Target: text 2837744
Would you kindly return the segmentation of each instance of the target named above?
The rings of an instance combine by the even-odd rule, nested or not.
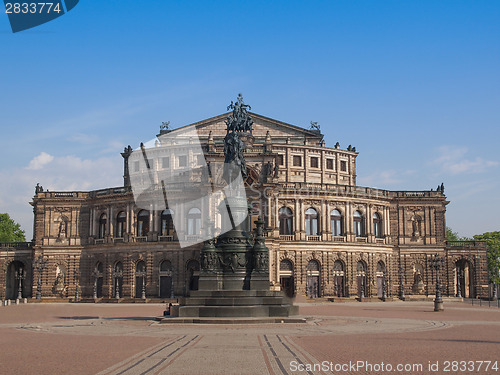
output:
[[[60,7],[60,3],[44,2],[25,2],[19,3],[5,3],[6,9],[6,13],[11,14],[25,14],[29,13],[33,14],[38,13],[38,14],[45,13],[59,13],[65,11]]]

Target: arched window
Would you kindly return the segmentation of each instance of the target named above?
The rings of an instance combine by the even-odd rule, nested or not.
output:
[[[366,272],[366,265],[364,261],[358,261],[356,269],[357,269],[357,271],[358,275],[363,274]]]
[[[137,235],[140,236],[147,236],[147,235],[149,231],[149,219],[150,215],[148,210],[143,210],[138,213],[137,218]]]
[[[364,230],[363,214],[359,211],[355,211],[353,216],[354,228],[354,233],[356,237],[365,237]]]
[[[341,273],[343,276],[344,266],[344,265],[342,261],[340,260],[336,260],[334,263],[334,268],[333,266],[334,273]]]
[[[104,212],[100,217],[99,220],[99,231],[98,235],[100,239],[102,239],[106,236],[106,232],[107,216]]]
[[[161,262],[160,267],[160,272],[168,272],[172,271],[172,264],[169,260],[165,260]]]
[[[116,237],[119,238],[123,238],[125,232],[126,224],[126,213],[122,211],[123,212],[118,213],[117,217],[116,218]]]
[[[200,209],[196,208],[191,208],[188,213],[187,218],[187,229],[188,235],[199,235],[201,230],[201,213]]]
[[[380,238],[384,237],[383,236],[382,227],[382,221],[381,217],[378,213],[374,213],[373,216],[373,230],[375,237]]]
[[[161,235],[164,236],[168,236],[173,235],[174,232],[173,217],[174,212],[171,209],[167,209],[162,211],[161,216]]]
[[[317,211],[313,208],[310,208],[306,210],[305,215],[305,227],[306,235],[314,236],[319,234],[318,225],[318,215]]]
[[[287,207],[282,207],[279,211],[279,234],[282,235],[292,235],[293,233],[293,214],[291,209]]]
[[[377,264],[377,273],[381,273],[384,274],[385,272],[385,265],[383,261],[379,261]]]
[[[333,236],[342,236],[343,234],[343,223],[342,216],[339,210],[335,209],[333,210],[332,210],[330,215],[331,223],[331,231]]]

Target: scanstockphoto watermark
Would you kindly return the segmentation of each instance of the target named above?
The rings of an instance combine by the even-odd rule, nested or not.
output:
[[[424,372],[437,373],[495,373],[499,372],[498,361],[481,360],[457,361],[444,360],[442,361],[428,361],[425,363],[401,363],[395,364],[383,362],[376,363],[367,361],[352,361],[341,363],[336,363],[329,361],[325,361],[317,363],[305,363],[297,361],[291,361],[289,367],[293,373],[298,373],[316,371],[320,371],[336,373],[353,373],[358,372],[367,373],[404,373],[415,374]]]
[[[4,0],[5,12],[8,16],[12,31],[15,33],[32,28],[56,19],[70,11],[79,3],[79,0],[53,0],[48,2],[42,1],[18,1]]]
[[[233,163],[225,163],[220,158],[212,157],[207,160],[195,126],[188,126],[163,134],[132,151],[126,162],[136,206],[146,212],[160,211],[171,217],[180,246],[187,247],[213,238],[229,231],[243,223],[248,218],[247,200],[241,167]]]

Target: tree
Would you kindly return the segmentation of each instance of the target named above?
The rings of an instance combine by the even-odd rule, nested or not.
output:
[[[500,278],[499,274],[500,268],[500,231],[496,231],[494,232],[487,232],[480,235],[474,235],[474,239],[478,241],[486,241],[488,248],[488,252],[487,256],[488,260],[488,269],[490,273],[490,277],[492,282],[496,284],[500,283]]]
[[[459,236],[458,232],[453,232],[452,228],[448,227],[446,227],[446,240],[449,241],[472,241],[475,239],[464,236],[463,237]]]
[[[459,238],[458,232],[453,232],[453,231],[450,227],[446,227],[446,237],[447,241],[457,241],[461,240]]]
[[[7,212],[0,215],[0,242],[4,243],[7,242],[26,242],[25,235],[25,231],[21,229],[21,225],[12,220]]]

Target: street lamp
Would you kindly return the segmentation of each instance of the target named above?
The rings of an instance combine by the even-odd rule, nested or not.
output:
[[[100,273],[98,268],[97,265],[92,273],[94,277],[93,290],[93,298],[96,299],[98,298],[97,290],[98,282],[99,277],[101,277],[101,273]]]
[[[457,297],[461,298],[462,297],[461,290],[461,280],[464,275],[464,271],[462,269],[458,269],[457,276],[457,289],[458,289],[457,293]]]
[[[142,278],[142,284],[141,299],[145,300],[146,298],[145,283],[146,275],[146,271],[144,270],[142,271],[136,271],[136,274],[137,276]]]
[[[115,271],[114,273],[115,281],[115,297],[117,300],[120,299],[120,288],[119,279],[123,277],[123,273],[120,269],[120,271]]]
[[[402,266],[399,267],[400,285],[400,294],[399,298],[403,301],[405,301],[404,281],[406,274],[406,273]]]
[[[48,262],[48,261],[43,255],[39,255],[39,257],[34,261],[33,266],[37,271],[38,273],[37,286],[36,299],[41,301],[42,297],[42,275],[43,269],[47,266]]]
[[[15,273],[15,279],[18,280],[18,294],[17,299],[22,299],[22,280],[25,279],[26,274],[25,273],[23,269],[24,268],[19,268]]]
[[[360,299],[366,298],[365,297],[365,276],[362,272],[361,277],[361,286]]]
[[[78,301],[80,297],[79,288],[79,278],[80,280],[81,273],[79,270],[75,270],[74,272],[75,278],[75,302],[79,302]]]
[[[436,296],[434,302],[434,311],[442,311],[444,310],[443,306],[443,302],[441,292],[441,288],[439,278],[439,273],[441,268],[443,268],[444,264],[444,259],[439,256],[440,255],[436,253],[432,259],[431,260],[431,267],[435,269],[436,271]]]
[[[384,302],[387,298],[387,285],[385,275],[385,273],[382,280],[382,299]]]

